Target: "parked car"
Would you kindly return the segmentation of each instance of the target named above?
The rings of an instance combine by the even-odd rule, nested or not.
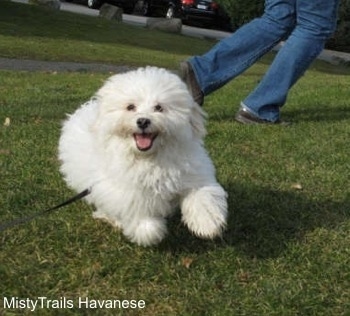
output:
[[[142,14],[146,16],[162,16],[168,18],[180,18],[185,23],[191,22],[204,24],[228,30],[232,30],[229,16],[219,4],[213,0],[143,0],[142,9]]]
[[[102,6],[103,3],[109,3],[113,5],[115,5],[121,8],[122,8],[125,13],[130,14],[134,11],[135,6],[138,1],[139,0],[87,0],[87,5],[89,8],[98,9]]]

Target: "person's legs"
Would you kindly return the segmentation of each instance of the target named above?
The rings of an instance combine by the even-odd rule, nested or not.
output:
[[[339,0],[330,0],[326,1],[322,0],[296,0],[297,20],[297,25],[289,37],[276,56],[269,69],[254,91],[242,102],[242,107],[261,119],[274,122],[278,120],[280,107],[284,105],[289,90],[295,82],[299,79],[322,50],[327,39],[334,31],[336,26],[336,17]]]
[[[265,11],[263,15],[240,28],[229,37],[221,41],[208,52],[201,56],[196,56],[189,59],[189,62],[194,72],[197,81],[202,92],[206,95],[217,89],[241,73],[258,60],[262,56],[273,48],[278,42],[289,34],[294,27],[295,23],[295,6],[296,0],[291,1],[281,0],[265,0]]]

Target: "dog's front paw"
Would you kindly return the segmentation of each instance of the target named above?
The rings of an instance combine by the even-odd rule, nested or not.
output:
[[[227,212],[227,195],[221,186],[217,185],[212,186],[207,186],[190,192],[183,198],[181,206],[182,212],[182,221],[188,226],[189,230],[199,237],[213,239],[213,238],[221,235],[226,226]]]
[[[158,244],[164,237],[166,235],[167,231],[166,223],[165,219],[161,218],[147,218],[140,220],[133,224],[127,227],[124,227],[124,234],[133,242],[141,246],[150,246]]]

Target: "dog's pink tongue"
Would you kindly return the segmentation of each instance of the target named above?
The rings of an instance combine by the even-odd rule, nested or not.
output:
[[[140,150],[145,150],[149,149],[152,145],[152,140],[153,142],[152,135],[150,134],[135,134],[135,138],[137,146]]]

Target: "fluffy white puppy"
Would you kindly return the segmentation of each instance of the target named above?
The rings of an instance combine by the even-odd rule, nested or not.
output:
[[[95,206],[94,217],[105,219],[113,225],[122,229],[123,233],[133,242],[145,246],[156,244],[161,241],[167,232],[166,219],[179,205],[182,213],[182,220],[195,235],[204,238],[213,238],[220,235],[226,224],[227,210],[227,194],[216,180],[214,167],[203,146],[203,139],[205,132],[203,111],[193,100],[185,84],[175,75],[165,70],[154,67],[148,67],[112,76],[89,102],[84,104],[64,123],[59,144],[59,157],[62,163],[61,170],[69,186],[78,192],[91,187],[91,193],[86,197],[87,201]]]

